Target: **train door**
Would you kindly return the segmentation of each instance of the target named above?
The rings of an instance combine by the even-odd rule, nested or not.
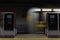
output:
[[[48,32],[47,33],[48,37],[57,37],[58,34],[59,36],[58,27],[58,20],[59,16],[58,18],[58,13],[52,12],[48,13],[47,14],[47,26]]]

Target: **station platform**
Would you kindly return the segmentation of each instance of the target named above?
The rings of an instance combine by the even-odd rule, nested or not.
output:
[[[18,36],[17,34],[15,38],[47,38],[47,36],[43,34],[18,34]]]
[[[60,40],[60,38],[47,38],[47,36],[43,34],[19,34],[17,35],[13,38],[0,38],[0,40]]]
[[[60,38],[0,38],[0,40],[60,40]]]

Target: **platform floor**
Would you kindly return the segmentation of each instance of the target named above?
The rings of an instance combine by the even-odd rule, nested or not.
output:
[[[47,38],[47,36],[43,34],[18,34],[18,36],[17,34],[15,38]]]
[[[47,38],[47,36],[43,34],[18,34],[18,36],[17,34],[15,38]]]
[[[60,40],[60,38],[0,38],[0,40]]]
[[[0,40],[60,40],[60,38],[47,38],[47,36],[43,34],[17,34],[19,35],[15,35],[17,36],[13,38],[0,38]]]

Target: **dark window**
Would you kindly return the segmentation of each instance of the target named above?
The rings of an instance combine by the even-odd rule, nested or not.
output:
[[[14,14],[5,14],[4,23],[4,30],[13,30],[14,18]]]
[[[39,21],[42,21],[42,13],[40,11],[39,16]]]
[[[58,26],[57,19],[57,14],[56,13],[54,14],[50,13],[52,14],[48,14],[47,16],[48,20],[48,29],[51,30],[57,30]]]
[[[60,13],[59,15],[59,31],[60,29]]]

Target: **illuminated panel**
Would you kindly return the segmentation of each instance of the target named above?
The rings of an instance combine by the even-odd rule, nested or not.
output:
[[[53,11],[60,11],[60,9],[53,9]]]
[[[52,11],[52,9],[42,9],[42,11]]]
[[[37,11],[41,11],[41,9],[39,8],[32,8],[28,10],[28,14],[30,12],[31,13]]]
[[[41,11],[41,9],[37,9],[39,8],[35,9],[30,10],[32,11]]]

